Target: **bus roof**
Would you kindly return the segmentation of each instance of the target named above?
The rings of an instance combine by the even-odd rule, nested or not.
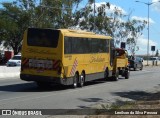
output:
[[[65,29],[58,29],[66,36],[79,37],[95,38],[109,39],[113,39],[112,38],[111,36],[107,36],[98,34],[92,32],[82,31],[84,30],[79,30]]]

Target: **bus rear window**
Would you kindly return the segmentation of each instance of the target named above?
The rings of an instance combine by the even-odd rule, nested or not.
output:
[[[28,46],[34,46],[43,47],[47,47],[56,48],[58,44],[59,34],[60,31],[58,30],[46,29],[30,28],[28,29],[27,42]]]

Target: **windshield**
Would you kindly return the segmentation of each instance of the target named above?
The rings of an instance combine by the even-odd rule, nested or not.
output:
[[[56,48],[58,44],[59,32],[59,30],[46,29],[30,28],[28,30],[27,42],[29,46],[34,46],[45,47],[49,47]]]
[[[21,60],[21,56],[15,56],[11,59],[14,60]]]

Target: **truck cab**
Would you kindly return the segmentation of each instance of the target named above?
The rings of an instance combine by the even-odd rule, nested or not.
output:
[[[127,50],[125,50],[122,48],[114,48],[113,51],[113,76],[114,74],[113,78],[116,80],[118,80],[118,76],[121,75],[123,77],[125,77],[125,79],[128,79],[130,74],[128,63],[128,55]]]

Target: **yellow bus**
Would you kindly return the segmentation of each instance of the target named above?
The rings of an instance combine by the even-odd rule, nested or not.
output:
[[[112,76],[117,74],[111,70],[113,70],[112,63],[114,62],[113,58],[113,54],[110,54],[113,42],[112,37],[108,36],[100,35],[90,32],[80,31],[79,30],[61,29],[53,30],[55,29],[28,28],[24,34],[22,46],[22,57],[21,66],[20,79],[27,81],[35,81],[40,86],[45,86],[52,83],[66,85],[73,85],[74,88],[83,86],[85,82],[101,78],[107,78],[111,75]]]

